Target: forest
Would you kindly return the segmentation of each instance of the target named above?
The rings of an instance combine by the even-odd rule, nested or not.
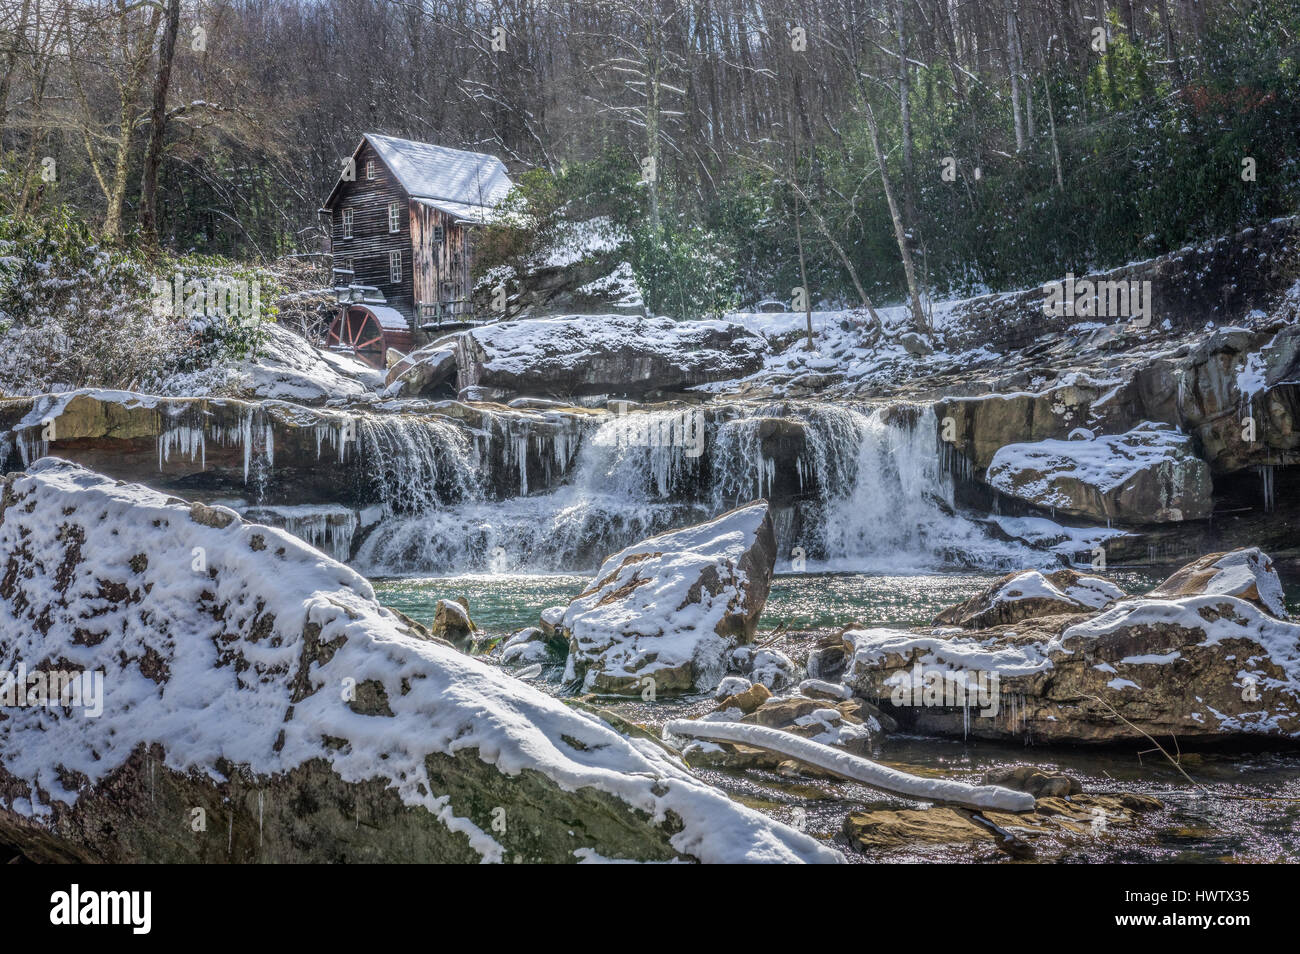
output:
[[[0,5],[0,189],[5,231],[15,236],[70,219],[107,246],[264,262],[323,251],[318,206],[363,132],[378,132],[498,155],[510,169],[539,234],[560,221],[608,215],[633,237],[632,263],[651,310],[680,317],[717,313],[803,286],[824,305],[913,300],[1022,287],[1068,271],[1123,264],[1294,210],[1300,195],[1300,8],[1284,0],[496,0],[5,0]]]

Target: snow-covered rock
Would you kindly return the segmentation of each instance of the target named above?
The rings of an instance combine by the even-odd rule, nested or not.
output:
[[[1163,523],[1208,518],[1213,508],[1210,467],[1195,456],[1191,439],[1166,425],[1146,422],[1123,434],[1076,440],[1051,440],[1003,446],[996,452],[987,470],[986,482],[999,492],[1046,509],[1099,519],[1114,519],[1135,523]]]
[[[734,669],[748,676],[752,682],[761,684],[774,691],[780,691],[794,685],[798,680],[798,669],[794,662],[785,654],[777,650],[745,646],[741,646],[732,652],[730,665]]]
[[[724,675],[731,648],[752,638],[768,594],[775,561],[775,542],[767,501],[759,501],[728,512],[706,523],[654,536],[605,559],[592,583],[569,605],[558,627],[570,638],[570,667],[574,676],[582,675],[586,689],[614,693],[642,693],[649,683],[658,692],[713,689]]]
[[[533,395],[642,394],[659,390],[682,390],[699,384],[742,376],[759,368],[768,346],[764,337],[722,320],[687,321],[613,314],[605,315],[579,315],[511,321],[476,328],[457,339],[461,386]]]
[[[450,340],[444,338],[402,356],[388,371],[385,381],[385,394],[394,397],[411,397],[437,395],[443,390],[454,391],[457,368],[454,339]]]
[[[0,658],[30,692],[35,672],[103,673],[65,706],[8,698],[0,728],[0,840],[36,860],[125,861],[574,861],[584,857],[716,861],[836,861],[838,853],[737,803],[697,780],[657,745],[625,738],[604,723],[417,632],[378,605],[368,581],[280,530],[244,523],[234,514],[113,481],[64,461],[45,459],[0,484]]]
[[[286,327],[269,323],[263,326],[264,339],[253,354],[238,362],[187,374],[179,374],[167,380],[159,390],[163,394],[177,396],[211,395],[256,400],[281,400],[310,405],[320,404],[332,399],[354,399],[370,395],[384,386],[384,374],[347,356],[320,349]]]
[[[1224,553],[1208,554],[1180,569],[1149,593],[1148,597],[1177,598],[1194,595],[1225,594],[1249,601],[1274,617],[1287,619],[1283,586],[1271,559],[1257,548],[1243,548]]]
[[[855,653],[844,681],[860,696],[877,699],[906,728],[954,735],[1064,743],[1120,742],[1174,736],[1183,741],[1220,741],[1248,736],[1288,739],[1300,738],[1300,626],[1266,612],[1255,600],[1260,584],[1247,556],[1228,560],[1218,553],[1174,574],[1186,595],[1125,598],[1089,618],[1050,616],[955,635],[880,629],[847,632]],[[1218,587],[1241,596],[1189,584],[1222,574]],[[972,687],[965,699],[948,688]]]
[[[430,629],[434,636],[446,640],[460,649],[467,649],[476,627],[471,618],[466,603],[457,600],[439,599],[436,604],[434,620]]]
[[[1106,579],[1065,568],[1047,573],[1036,570],[1026,570],[1006,575],[963,603],[940,612],[934,621],[936,626],[958,626],[969,629],[979,629],[1029,618],[1056,614],[1087,612],[1104,607],[1125,595],[1122,590]]]

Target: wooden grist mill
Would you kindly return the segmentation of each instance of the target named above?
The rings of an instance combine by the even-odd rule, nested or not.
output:
[[[369,133],[364,136],[320,211],[328,217],[338,311],[326,336],[325,346],[381,369],[390,348],[405,353],[423,343],[430,334],[474,323],[471,278],[476,229],[491,222],[513,186],[500,159],[491,156]]]

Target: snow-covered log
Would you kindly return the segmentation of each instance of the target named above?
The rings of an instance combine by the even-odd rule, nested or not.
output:
[[[772,751],[842,777],[893,793],[923,800],[950,803],[978,809],[993,809],[1007,811],[1030,811],[1036,802],[1032,795],[996,786],[978,786],[946,779],[928,779],[910,775],[832,747],[759,725],[689,720],[673,720],[666,725],[669,734],[715,742],[730,742]]]

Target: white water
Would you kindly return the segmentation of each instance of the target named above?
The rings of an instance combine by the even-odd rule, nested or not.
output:
[[[791,569],[791,555],[806,554],[806,569],[894,573],[961,567],[1004,570],[1041,561],[1023,546],[991,540],[979,525],[952,510],[952,486],[940,461],[933,412],[923,409],[915,426],[893,422],[888,408],[812,405],[786,408],[749,408],[743,415],[709,426],[705,454],[698,456],[699,445],[628,444],[626,420],[611,419],[581,443],[568,483],[554,490],[498,501],[488,500],[474,477],[480,453],[453,426],[411,431],[398,417],[383,426],[394,431],[370,440],[371,452],[381,451],[379,468],[395,482],[387,502],[406,512],[386,518],[364,542],[354,564],[369,575],[444,575],[476,572],[525,573],[592,570],[605,555],[657,532],[694,522],[769,493],[778,479],[805,492],[803,528],[798,533],[779,525],[780,570]],[[794,473],[778,473],[777,461],[763,454],[762,421],[779,413],[804,419],[806,440],[804,453],[783,465]],[[668,421],[655,422],[656,415],[674,416],[679,412],[656,412],[641,433],[669,433]],[[512,445],[510,459],[522,456]]]

